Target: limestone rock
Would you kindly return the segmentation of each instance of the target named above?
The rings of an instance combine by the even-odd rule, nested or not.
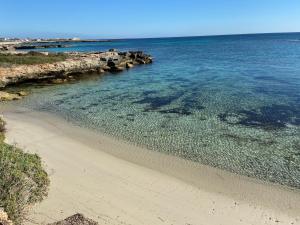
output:
[[[128,69],[133,67],[135,66],[131,63],[126,63],[126,68],[128,68]]]
[[[70,75],[77,75],[89,72],[102,72],[102,70],[106,71],[117,72],[122,71],[126,68],[132,68],[130,64],[135,65],[152,63],[152,57],[141,52],[127,52],[121,53],[114,51],[108,51],[110,52],[82,53],[65,53],[69,56],[66,60],[54,63],[50,63],[29,65],[13,65],[9,67],[0,67],[0,87],[4,87],[10,84],[14,84],[24,82],[30,80],[32,81],[37,80],[46,80],[61,79]],[[65,83],[61,80],[57,80],[53,83]],[[23,54],[29,54],[28,52]]]
[[[17,94],[12,94],[7,92],[1,91],[0,92],[0,101],[6,101],[19,100],[23,98],[19,95]]]

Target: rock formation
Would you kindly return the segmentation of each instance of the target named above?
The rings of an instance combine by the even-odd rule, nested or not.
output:
[[[67,45],[57,44],[49,44],[45,45],[23,45],[15,46],[14,48],[17,50],[23,50],[38,49],[53,48],[63,48],[68,47]]]
[[[15,84],[31,80],[56,79],[64,79],[69,77],[67,76],[91,72],[101,73],[105,71],[114,72],[119,72],[139,64],[147,64],[152,63],[152,57],[141,52],[118,52],[113,50],[107,52],[85,53],[67,53],[68,57],[66,60],[54,63],[50,63],[30,65],[13,65],[9,67],[0,67],[0,89],[10,84]]]

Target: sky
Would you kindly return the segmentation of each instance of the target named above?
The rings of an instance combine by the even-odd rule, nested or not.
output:
[[[4,0],[0,0],[0,37],[37,37],[41,38],[62,37],[97,38],[134,38],[157,37],[193,36],[210,35],[254,33],[291,32],[300,32],[300,0],[125,0]]]

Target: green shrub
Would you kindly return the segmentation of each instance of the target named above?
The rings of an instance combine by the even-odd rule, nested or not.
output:
[[[3,207],[8,214],[9,218],[14,221],[15,225],[21,223],[28,206],[41,201],[47,196],[47,194],[49,183],[49,179],[47,174],[43,168],[41,160],[38,155],[26,153],[14,146],[9,145],[0,140],[0,207]],[[4,124],[0,124],[0,128],[4,129]]]
[[[40,64],[49,63],[53,63],[63,61],[67,59],[68,55],[62,53],[60,54],[51,53],[48,55],[38,52],[29,52],[26,54],[0,54],[0,66],[4,66],[17,65],[23,64],[27,65]]]

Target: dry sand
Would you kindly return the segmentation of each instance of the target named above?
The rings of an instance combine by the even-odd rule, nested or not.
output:
[[[300,224],[300,191],[236,175],[223,171],[144,149],[121,141],[74,126],[61,119],[47,114],[34,112],[23,109],[8,108],[1,110],[7,123],[7,142],[16,144],[29,152],[38,153],[42,158],[50,175],[51,182],[49,196],[40,204],[33,207],[28,218],[27,224],[44,224],[60,220],[78,212],[82,213],[101,224],[118,225],[221,225],[251,224],[255,225],[266,224]]]

